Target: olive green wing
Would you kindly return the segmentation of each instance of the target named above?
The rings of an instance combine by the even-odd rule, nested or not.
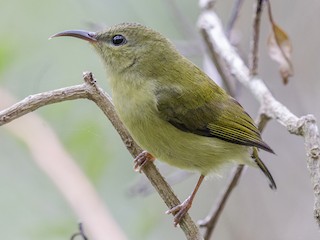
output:
[[[192,91],[184,88],[171,86],[156,90],[156,94],[158,111],[161,118],[167,121],[177,128],[183,131],[188,132],[207,137],[214,137],[219,139],[237,144],[257,147],[273,153],[273,151],[261,138],[260,133],[251,118],[237,101],[225,93],[223,89],[214,84],[207,86],[208,82],[196,83],[196,86],[191,87]]]

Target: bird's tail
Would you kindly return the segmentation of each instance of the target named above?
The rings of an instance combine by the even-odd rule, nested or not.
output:
[[[270,188],[275,190],[277,188],[276,185],[276,184],[271,174],[265,165],[261,160],[258,154],[258,149],[255,147],[253,147],[252,158],[253,158],[255,162],[264,174],[268,179]]]

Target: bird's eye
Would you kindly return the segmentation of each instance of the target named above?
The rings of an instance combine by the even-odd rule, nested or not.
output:
[[[124,45],[127,41],[125,37],[122,35],[115,35],[114,37],[113,35],[112,42],[112,43],[116,46]]]

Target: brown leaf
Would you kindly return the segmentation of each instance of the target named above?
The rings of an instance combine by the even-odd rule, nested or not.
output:
[[[268,40],[268,44],[269,56],[274,60],[279,63],[280,73],[283,80],[284,84],[288,84],[288,78],[292,76],[293,76],[293,67],[291,62],[291,58],[292,46],[290,40],[288,36],[273,20],[271,13],[270,3],[268,4],[269,12],[269,17],[272,27],[272,31],[269,36]]]

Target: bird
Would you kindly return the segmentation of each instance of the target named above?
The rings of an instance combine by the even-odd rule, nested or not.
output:
[[[196,194],[205,176],[218,172],[223,165],[231,163],[245,164],[251,166],[257,166],[267,178],[271,188],[276,189],[276,184],[271,174],[258,155],[258,148],[274,154],[270,146],[262,140],[260,132],[252,119],[240,104],[198,67],[185,57],[181,55],[170,41],[157,31],[137,23],[120,23],[104,30],[96,32],[81,30],[69,30],[57,33],[50,38],[67,36],[78,38],[89,42],[100,56],[105,67],[112,94],[115,109],[121,120],[133,138],[144,150],[135,159],[135,169],[140,170],[150,161],[157,159],[178,168],[198,172],[200,176],[196,186],[189,197],[180,204],[168,210],[167,213],[174,215],[174,225],[177,226],[191,207]]]

